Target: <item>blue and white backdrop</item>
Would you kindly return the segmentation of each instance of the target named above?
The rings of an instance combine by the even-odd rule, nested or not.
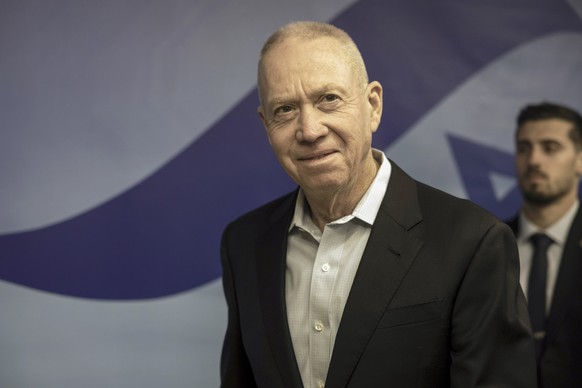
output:
[[[225,223],[242,213],[294,187],[273,156],[256,113],[255,66],[260,45],[273,30],[289,21],[303,19],[332,21],[352,34],[367,61],[371,77],[385,86],[385,114],[374,143],[417,178],[460,197],[470,198],[503,218],[512,214],[519,204],[512,159],[515,114],[525,103],[554,100],[582,110],[582,0],[490,0],[486,1],[376,0],[269,1],[265,0],[65,1],[1,0],[0,13],[0,388],[213,387],[218,385],[219,354],[227,314],[220,283],[219,238]]]

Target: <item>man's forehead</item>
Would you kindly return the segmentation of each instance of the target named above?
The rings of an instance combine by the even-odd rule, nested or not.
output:
[[[517,133],[517,139],[520,140],[545,141],[571,141],[569,134],[573,127],[573,124],[561,119],[543,119],[539,120],[529,121],[522,124]]]
[[[263,83],[270,88],[279,89],[289,88],[289,84],[298,83],[320,88],[329,85],[337,85],[349,82],[354,78],[353,69],[344,61],[332,55],[326,55],[322,52],[314,52],[312,56],[305,52],[300,55],[295,56],[288,52],[284,55],[276,55],[277,53],[266,59],[261,74]]]
[[[568,133],[573,127],[573,123],[563,119],[557,118],[550,118],[546,119],[542,119],[527,121],[522,124],[519,128],[519,132],[541,133],[544,132],[560,134]]]
[[[328,37],[320,37],[313,39],[309,39],[292,37],[288,37],[281,41],[276,43],[265,55],[263,59],[263,65],[270,66],[274,63],[294,61],[301,61],[305,64],[320,61],[325,58],[333,57],[335,62],[345,62],[347,56],[343,48],[336,39]]]
[[[310,93],[315,89],[329,88],[333,85],[346,89],[350,88],[356,79],[355,72],[348,59],[344,49],[338,43],[336,39],[328,37],[322,37],[310,40],[293,37],[288,37],[273,46],[263,57],[259,74],[259,84],[261,94],[267,104],[278,98],[285,98],[300,91]]]

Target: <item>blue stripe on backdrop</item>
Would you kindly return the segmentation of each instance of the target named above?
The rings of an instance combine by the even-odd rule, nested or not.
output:
[[[254,90],[195,142],[149,177],[126,192],[98,207],[67,221],[35,231],[0,236],[0,250],[2,254],[1,279],[51,292],[87,298],[112,299],[142,299],[174,294],[202,285],[220,276],[218,250],[220,233],[227,222],[239,214],[292,188],[292,183],[280,170],[272,154],[256,115],[257,96]],[[352,34],[366,58],[371,77],[382,81],[385,87],[385,117],[374,141],[377,148],[385,148],[408,129],[430,109],[472,74],[492,60],[523,42],[552,32],[567,31],[582,31],[582,23],[566,3],[555,1],[517,1],[459,2],[455,1],[431,2],[422,0],[392,1],[371,0],[358,2],[334,21]]]

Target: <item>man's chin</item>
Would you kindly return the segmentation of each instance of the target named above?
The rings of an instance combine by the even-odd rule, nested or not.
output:
[[[542,206],[551,204],[558,200],[559,196],[554,195],[541,192],[537,191],[529,191],[523,193],[524,198],[526,202],[533,205]]]

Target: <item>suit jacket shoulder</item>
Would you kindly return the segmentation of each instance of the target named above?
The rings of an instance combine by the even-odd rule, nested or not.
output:
[[[293,208],[299,190],[295,190],[243,214],[228,224],[225,229],[225,233],[231,231],[244,234],[255,233],[266,228],[281,217],[289,217],[291,211],[291,216]]]
[[[545,386],[549,387],[582,386],[582,350],[582,299],[582,284],[580,280],[582,276],[582,206],[578,211],[573,221],[565,244],[549,316],[547,323],[547,330],[545,349],[541,364],[542,374]]]

